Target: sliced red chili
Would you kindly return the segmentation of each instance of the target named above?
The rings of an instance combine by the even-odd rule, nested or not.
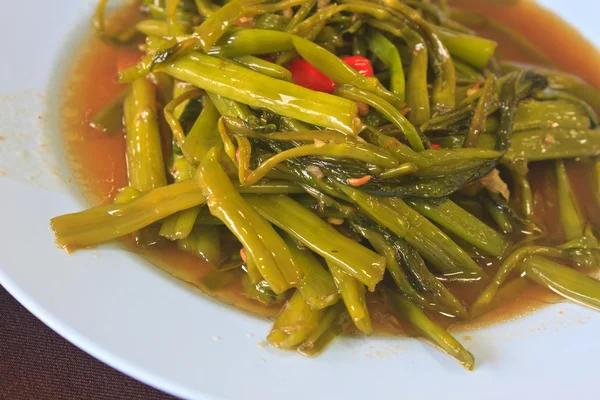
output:
[[[329,93],[333,93],[336,85],[333,81],[305,60],[301,59],[296,59],[287,66],[288,70],[292,73],[292,78],[295,83],[301,86],[314,90]],[[373,76],[373,70],[370,62],[367,58],[360,56],[349,56],[340,58],[354,69],[363,75],[369,77]]]
[[[373,77],[374,73],[370,60],[364,57],[360,56],[348,56],[346,57],[342,57],[341,59],[350,66],[364,76],[369,77]]]
[[[301,59],[296,59],[286,67],[292,74],[292,78],[295,83],[301,86],[317,91],[329,93],[333,93],[336,84],[329,78],[305,60]]]

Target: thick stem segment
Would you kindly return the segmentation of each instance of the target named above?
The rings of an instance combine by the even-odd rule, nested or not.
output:
[[[360,282],[351,276],[347,274],[334,262],[327,260],[328,267],[332,274],[336,285],[340,293],[347,310],[354,323],[359,330],[367,335],[371,334],[373,330],[369,312],[367,307],[365,293],[365,286]]]
[[[493,256],[501,256],[509,243],[502,236],[468,212],[449,199],[430,200],[416,199],[408,199],[406,202],[420,213],[443,228],[478,248]]]
[[[478,297],[471,307],[471,315],[475,317],[479,316],[488,309],[497,292],[509,276],[511,272],[525,260],[536,255],[542,255],[552,257],[562,257],[562,252],[556,249],[542,246],[527,246],[520,248],[509,256],[501,265],[492,281]]]
[[[339,295],[333,279],[331,275],[320,263],[310,250],[306,249],[302,250],[298,246],[290,236],[286,234],[283,237],[294,258],[294,260],[304,272],[304,278],[298,288],[306,303],[313,309],[322,309],[330,306],[336,303],[339,299]]]
[[[320,320],[325,312],[325,310],[317,310],[310,307],[305,301],[299,291],[296,291],[288,301],[281,312],[278,316],[267,338],[268,342],[273,346],[279,348],[288,349],[298,345],[304,341],[309,335],[313,331],[317,328]]]
[[[474,356],[467,350],[449,333],[426,316],[421,309],[408,299],[398,293],[386,288],[384,291],[386,302],[401,321],[406,322],[414,329],[418,331],[427,339],[447,354],[458,361],[464,367],[469,370],[474,369]]]
[[[563,160],[556,160],[556,167],[557,189],[560,218],[563,229],[565,241],[571,241],[582,237],[585,223],[582,216],[573,190],[570,183]]]
[[[390,85],[392,92],[396,94],[401,100],[405,101],[405,76],[401,58],[399,53],[397,47],[382,34],[376,31],[368,37],[368,47],[384,64],[390,68]]]
[[[313,251],[328,260],[335,263],[341,269],[367,286],[370,290],[374,290],[376,284],[382,280],[385,269],[385,259],[367,248],[341,234],[330,225],[300,204],[286,196],[257,196],[247,195],[246,199],[255,209],[272,223],[288,233],[301,242]]]
[[[355,202],[374,220],[411,244],[428,261],[449,280],[468,281],[484,279],[487,277],[484,271],[470,258],[468,254],[439,229],[416,211],[411,208],[399,198],[380,198],[366,194],[358,190],[336,183],[336,186]]]
[[[166,185],[166,176],[161,144],[161,139],[158,125],[155,92],[151,83],[143,77],[133,82],[131,92],[127,95],[124,105],[124,112],[126,131],[127,168],[129,181],[129,186],[144,192]]]
[[[209,92],[217,94],[253,107],[266,108],[278,114],[316,125],[341,131],[348,134],[354,134],[358,133],[360,122],[358,118],[358,108],[355,102],[325,93],[316,92],[294,84],[264,75],[228,61],[197,53],[193,53],[181,57],[163,67],[165,72],[175,78],[192,84]]]
[[[205,203],[205,198],[197,183],[193,179],[183,182],[162,187],[151,191],[127,204],[114,204],[99,206],[77,213],[60,216],[51,220],[51,227],[54,233],[56,245],[68,251],[99,244],[134,232],[182,210],[201,205]]]
[[[229,229],[238,239],[246,249],[247,257],[252,257],[256,265],[275,293],[279,294],[301,282],[303,274],[299,267],[293,261],[292,256],[287,246],[271,225],[250,206],[236,190],[218,161],[219,153],[215,148],[207,154],[200,165],[197,178],[211,213],[224,222]]]
[[[598,311],[600,311],[600,281],[573,269],[549,260],[542,257],[534,256],[524,262],[521,269],[526,275],[526,277],[562,296],[572,301],[586,306]]]

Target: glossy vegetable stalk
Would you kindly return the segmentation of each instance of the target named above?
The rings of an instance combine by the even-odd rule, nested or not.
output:
[[[232,233],[240,240],[247,252],[247,257],[252,257],[259,270],[274,292],[278,294],[300,283],[303,276],[302,272],[294,262],[287,246],[273,228],[251,207],[247,203],[235,189],[218,161],[219,153],[216,149],[212,149],[205,157],[200,165],[197,178],[203,193],[206,197],[206,202],[212,214],[223,221]]]
[[[199,116],[186,136],[183,142],[182,152],[187,155],[188,161],[194,165],[198,165],[209,150],[213,147],[221,143],[218,128],[218,122],[220,115],[209,96],[206,95],[202,97],[202,110]]]
[[[303,21],[309,14],[315,6],[317,4],[317,0],[308,0],[303,3],[297,10],[292,18],[288,23],[285,30],[288,31],[292,30],[297,25]]]
[[[99,206],[77,213],[64,215],[51,220],[51,227],[54,233],[56,245],[70,252],[79,248],[91,246],[129,234],[152,224],[179,211],[204,204],[205,198],[198,185],[193,179],[183,182],[158,188],[147,193],[127,204],[114,204]]]
[[[98,37],[110,43],[121,45],[129,43],[133,38],[135,34],[135,29],[130,27],[129,28],[121,27],[115,32],[107,32],[105,20],[105,11],[109,0],[99,0],[92,20],[92,25]]]
[[[383,277],[385,269],[385,259],[375,253],[343,235],[316,215],[295,201],[286,196],[251,196],[244,196],[248,203],[272,223],[306,245],[310,249],[324,258],[334,263],[345,272],[366,285],[373,291],[376,285]]]
[[[473,117],[470,124],[468,132],[463,145],[465,147],[477,147],[479,136],[485,129],[487,118],[491,104],[494,100],[494,96],[496,89],[496,76],[490,73],[483,87],[481,95],[473,114]]]
[[[221,243],[219,230],[217,226],[205,226],[200,229],[196,229],[184,238],[177,241],[177,247],[181,250],[191,253],[204,259],[212,265],[218,268],[221,262]]]
[[[184,144],[186,140],[186,134],[183,129],[176,113],[178,107],[184,105],[182,104],[192,99],[199,98],[203,93],[197,89],[185,89],[182,94],[181,94],[176,97],[163,108],[164,116],[171,129],[173,136],[184,155],[189,162],[193,161],[192,157],[186,154]]]
[[[575,270],[542,257],[534,256],[525,261],[521,268],[526,277],[562,296],[572,301],[586,306],[598,311],[600,311],[600,281]]]
[[[125,88],[111,101],[100,110],[92,119],[89,125],[111,136],[115,134],[121,130],[123,126],[123,117],[124,109],[123,104],[130,91],[130,88]]]
[[[287,50],[293,49],[292,38],[292,34],[263,29],[241,29],[232,32],[223,38],[216,47],[208,53],[211,54],[216,54],[227,57],[232,57],[244,55],[257,55],[277,53]]]
[[[249,107],[245,104],[232,100],[220,95],[214,93],[208,92],[209,97],[214,105],[218,112],[223,116],[233,117],[241,119],[245,121],[249,119],[252,115]]]
[[[365,286],[356,279],[344,272],[340,266],[334,262],[326,259],[329,269],[333,276],[336,285],[340,293],[347,310],[351,318],[358,329],[365,334],[370,335],[373,331],[372,324],[366,302],[365,291]]]
[[[405,135],[411,146],[414,150],[419,151],[424,150],[424,145],[418,133],[412,124],[395,108],[389,103],[375,95],[352,86],[346,85],[340,85],[335,91],[336,95],[367,104],[373,107],[379,111],[388,119],[396,125],[400,131]]]
[[[263,0],[232,0],[209,15],[207,19],[199,26],[195,30],[199,48],[206,53],[216,43],[235,22],[244,17],[253,15],[252,7],[265,1]]]
[[[484,271],[455,243],[435,226],[417,212],[410,208],[400,198],[379,198],[365,194],[358,190],[337,184],[336,186],[352,199],[372,218],[378,223],[387,228],[416,248],[418,252],[449,280],[479,280],[487,277]]]
[[[323,93],[315,92],[294,84],[269,77],[230,62],[205,55],[194,53],[179,58],[163,68],[166,73],[176,78],[190,83],[208,91],[254,107],[263,107],[269,109],[278,114],[313,124],[341,131],[350,134],[355,134],[358,128],[357,105],[353,102]]]
[[[373,17],[376,19],[381,20],[389,18],[389,12],[385,10],[363,1],[356,1],[349,4],[334,4],[320,9],[307,19],[290,30],[290,32],[308,39],[308,33],[315,28],[325,24],[330,19],[341,12],[346,11],[356,13],[363,13]]]
[[[328,308],[319,323],[316,329],[312,331],[303,343],[298,347],[298,351],[302,354],[308,356],[315,356],[321,353],[325,348],[328,345],[340,334],[343,332],[348,322],[349,317],[341,301],[337,304]]]
[[[530,162],[595,156],[600,153],[600,130],[554,129],[544,129],[540,130],[532,130],[514,133],[511,138],[511,146],[503,157],[501,163],[512,164],[524,161]],[[464,137],[456,136],[436,139],[436,143],[448,148],[462,147]],[[489,134],[481,134],[479,147],[490,149],[495,145],[495,137]],[[581,143],[587,144],[583,147]]]
[[[566,158],[572,158],[593,156],[600,153],[600,130],[571,130],[553,129],[551,130],[541,130],[520,132],[513,135],[511,148],[505,157],[506,161],[513,162],[521,159],[525,159],[530,162]],[[580,144],[585,142],[585,147]]]
[[[191,232],[195,224],[196,217],[198,216],[200,209],[199,207],[195,207],[181,211],[166,218],[161,227],[159,234],[164,237],[172,241],[186,238]]]
[[[427,317],[419,307],[403,296],[390,289],[384,288],[384,295],[387,303],[400,320],[407,323],[444,352],[451,357],[455,359],[464,367],[471,371],[474,367],[474,356],[462,346],[454,337],[441,327]]]
[[[454,64],[448,50],[432,27],[418,12],[399,0],[379,0],[378,2],[385,5],[398,12],[397,16],[410,27],[413,27],[421,31],[428,44],[433,58],[431,62],[436,78],[435,77],[432,93],[432,107],[435,112],[441,113],[455,107],[455,92],[456,80]]]
[[[513,224],[508,213],[501,207],[500,207],[494,202],[488,198],[484,198],[484,206],[486,210],[503,233],[508,234],[512,233],[514,229]]]
[[[245,263],[245,269],[248,276],[249,280],[252,285],[256,285],[260,283],[263,279],[261,274],[256,265],[253,258],[249,257],[247,257]],[[241,252],[243,251],[245,255],[245,249],[242,248]]]
[[[464,61],[480,70],[485,68],[494,54],[497,46],[496,42],[477,36],[468,35],[461,33],[457,33],[442,27],[435,28],[435,30],[440,39],[452,55]]]
[[[232,60],[252,70],[274,78],[291,82],[292,80],[292,75],[290,71],[278,65],[254,56],[248,55],[243,55],[241,56],[233,57]]]
[[[524,246],[514,252],[504,260],[490,284],[484,290],[478,297],[471,307],[471,312],[472,316],[477,317],[487,310],[494,297],[501,286],[515,269],[525,260],[536,255],[541,255],[551,257],[562,257],[562,251],[553,248],[540,246]]]
[[[127,95],[124,105],[124,114],[126,134],[127,169],[130,186],[144,192],[166,185],[166,176],[157,117],[155,94],[152,84],[144,78],[140,78],[133,83],[131,92]]]
[[[448,231],[454,234],[489,254],[497,257],[501,255],[508,245],[507,241],[498,233],[452,201],[448,199],[431,200],[417,199],[407,199],[407,204],[429,219]]]
[[[169,35],[169,27],[167,21],[149,20],[144,20],[136,23],[136,29],[145,35],[149,36],[168,37]]]
[[[177,36],[181,35],[185,33],[185,28],[178,20],[176,13],[179,2],[179,0],[165,0],[165,12],[166,21],[168,25],[169,35],[172,36]]]
[[[142,195],[142,193],[138,190],[128,186],[126,186],[119,189],[118,190],[114,198],[113,203],[118,204],[126,204],[130,203]]]
[[[386,257],[386,267],[401,292],[414,302],[427,309],[445,315],[457,316],[465,320],[469,315],[464,307],[454,296],[427,268],[423,260],[415,250],[401,239],[388,234],[385,236],[373,230],[358,227],[358,231],[368,240],[378,253]]]
[[[422,37],[418,33],[406,28],[402,32],[402,37],[407,43],[411,50],[412,56],[409,69],[407,76],[406,91],[406,100],[407,106],[410,110],[407,117],[414,125],[419,126],[427,122],[430,118],[430,107],[427,77],[428,65],[428,56],[427,47]]]
[[[311,308],[305,301],[299,291],[296,291],[288,301],[277,318],[267,338],[268,342],[273,346],[279,348],[288,349],[298,345],[304,341],[309,335],[313,331],[317,328],[320,320],[323,316],[325,311]]]
[[[305,302],[313,309],[321,309],[326,308],[336,303],[339,299],[339,295],[333,279],[331,275],[308,249],[300,249],[294,241],[289,235],[285,234],[283,237],[295,261],[304,273],[304,277],[298,288]]]
[[[557,160],[555,163],[558,200],[561,224],[562,224],[565,241],[569,241],[583,237],[584,222],[573,190],[570,183],[563,160]]]
[[[390,68],[390,85],[392,92],[396,94],[401,100],[405,101],[405,77],[401,59],[397,47],[382,34],[376,31],[370,34],[367,41],[369,48],[384,64]]]

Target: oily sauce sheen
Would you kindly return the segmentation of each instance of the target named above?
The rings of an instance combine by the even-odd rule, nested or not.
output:
[[[89,38],[82,47],[68,73],[61,110],[61,119],[65,151],[75,178],[92,205],[110,203],[119,188],[127,185],[124,132],[110,136],[89,126],[90,119],[124,87],[117,82],[117,70],[136,62],[142,56],[135,46],[125,47],[110,46],[95,38]],[[484,2],[469,0],[457,0],[452,3],[463,9],[479,13],[500,24],[473,25],[479,34],[499,42],[497,54],[500,59],[551,67],[578,75],[600,90],[600,54],[574,30],[551,13],[529,1],[521,1],[509,6],[494,6]],[[241,271],[229,271],[225,279],[216,279],[215,268],[199,258],[180,251],[170,244],[138,249],[127,239],[122,241],[127,249],[140,255],[171,275],[188,283],[219,300],[255,314],[271,318],[277,315],[280,306],[265,306],[245,296],[241,288]],[[464,330],[509,320],[532,312],[546,304],[558,302],[558,297],[547,290],[520,280],[507,285],[503,298],[497,298],[498,308],[473,321],[459,322],[440,316],[433,316],[437,321],[453,330]],[[549,242],[561,242],[562,232],[558,218],[554,178],[543,163],[531,163],[529,179],[533,190],[536,216],[549,234]],[[589,168],[585,161],[567,161],[568,170],[582,208],[589,220],[600,225],[600,215],[588,185]],[[377,332],[388,334],[403,334],[386,311],[381,300],[372,294],[369,298],[369,309]],[[471,302],[483,288],[479,285],[467,285],[454,284],[448,286],[460,300]],[[114,18],[133,20],[139,18],[137,9],[129,8],[121,11]],[[497,264],[485,267],[489,275],[493,275]],[[526,38],[529,45],[518,39]],[[513,32],[506,34],[506,28]]]

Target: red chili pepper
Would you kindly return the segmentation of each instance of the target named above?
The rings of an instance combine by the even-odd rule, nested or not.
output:
[[[288,65],[288,69],[292,74],[293,81],[299,85],[314,90],[329,93],[333,93],[336,85],[333,81],[305,60],[301,59],[297,59]],[[354,69],[363,75],[368,77],[373,76],[373,70],[369,60],[361,56],[350,56],[341,58],[341,59]]]
[[[372,66],[370,60],[364,57],[360,56],[348,56],[340,58],[347,64],[364,76],[368,77],[372,77],[374,74]]]
[[[304,59],[295,59],[287,68],[292,74],[292,78],[295,83],[301,86],[317,91],[329,93],[333,93],[336,84],[328,77],[322,73]]]

